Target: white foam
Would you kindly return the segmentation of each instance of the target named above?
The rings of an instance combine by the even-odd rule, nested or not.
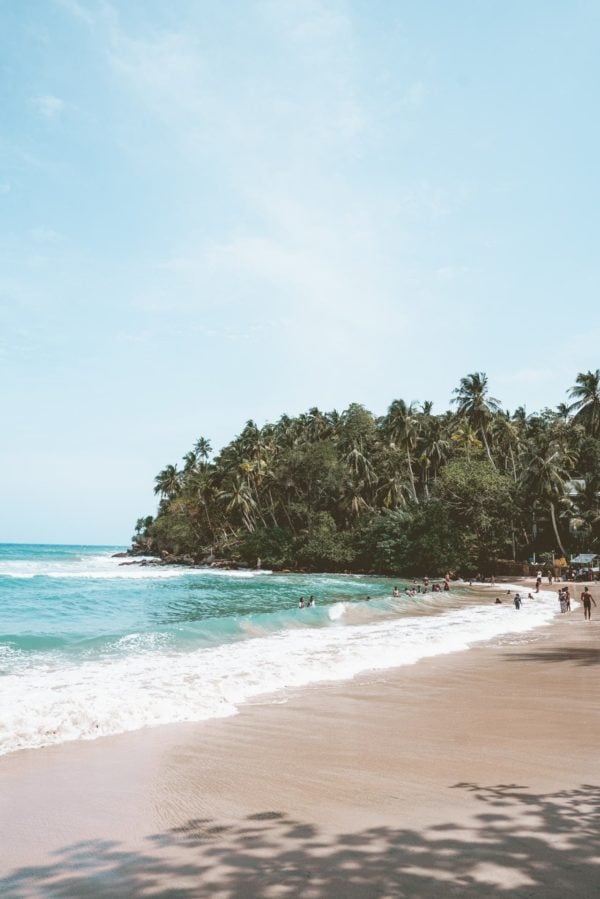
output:
[[[346,610],[346,606],[344,602],[339,602],[331,606],[328,611],[328,615],[329,619],[333,621],[341,618],[344,614]]]
[[[54,579],[92,579],[96,580],[117,579],[137,580],[142,579],[159,579],[174,578],[197,573],[197,574],[236,578],[249,578],[272,574],[267,570],[233,570],[209,568],[191,568],[183,566],[141,565],[136,563],[144,559],[137,559],[135,564],[123,564],[123,559],[105,555],[88,555],[70,560],[55,561],[49,560],[0,560],[0,576],[16,579],[29,579],[42,576]]]
[[[234,714],[241,703],[252,698],[321,681],[349,679],[364,671],[409,665],[424,657],[464,650],[474,643],[512,634],[520,634],[549,623],[556,614],[554,594],[543,594],[527,601],[518,613],[511,604],[474,606],[430,616],[411,617],[346,627],[338,619],[325,628],[303,628],[185,653],[169,652],[167,647],[158,647],[113,661],[97,660],[59,669],[45,666],[1,678],[0,700],[0,753],[123,732],[178,721],[195,721]]]

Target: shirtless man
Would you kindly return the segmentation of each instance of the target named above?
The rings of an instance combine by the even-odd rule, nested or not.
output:
[[[584,620],[591,620],[591,606],[592,602],[596,607],[596,603],[590,592],[588,587],[586,586],[583,591],[581,595],[581,600],[583,605],[584,613]]]

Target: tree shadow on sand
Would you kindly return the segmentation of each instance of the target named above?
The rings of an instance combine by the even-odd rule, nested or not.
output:
[[[600,648],[580,647],[567,647],[561,648],[543,649],[520,653],[512,653],[506,656],[508,661],[517,662],[568,662],[573,663],[579,666],[589,666],[600,665]]]
[[[513,784],[484,787],[462,782],[452,789],[472,792],[476,811],[467,830],[453,822],[441,823],[421,831],[380,827],[333,835],[274,811],[261,812],[234,823],[203,818],[190,820],[170,831],[147,837],[144,851],[132,851],[113,841],[86,841],[60,849],[50,864],[16,870],[0,886],[0,894],[7,899],[31,897],[170,897],[226,897],[232,899],[283,897],[369,899],[461,896],[470,899],[485,897],[527,897],[535,899],[593,898],[600,896],[600,786],[583,785],[578,789],[543,795],[532,794],[527,788]]]

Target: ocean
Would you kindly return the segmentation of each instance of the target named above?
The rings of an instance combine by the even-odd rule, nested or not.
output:
[[[123,547],[0,545],[0,754],[74,740],[84,740],[174,722],[193,721],[233,715],[243,703],[258,697],[282,702],[287,691],[319,682],[350,679],[361,673],[411,664],[424,657],[464,650],[475,644],[523,634],[550,622],[559,608],[553,593],[543,593],[516,612],[504,588],[453,586],[452,592],[392,598],[392,588],[406,586],[411,580],[339,575],[287,575],[265,571],[230,571],[125,565],[112,555]],[[317,598],[315,608],[297,609],[299,596]],[[492,601],[497,594],[506,601],[500,606]]]

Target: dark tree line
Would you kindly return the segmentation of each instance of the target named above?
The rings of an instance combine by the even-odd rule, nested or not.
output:
[[[379,418],[357,403],[342,412],[322,412],[316,407],[295,418],[284,415],[276,422],[259,428],[253,421],[213,458],[209,441],[201,437],[178,465],[167,465],[154,480],[159,502],[157,516],[138,519],[133,546],[156,554],[185,555],[198,562],[215,557],[245,564],[294,569],[370,571],[396,573],[490,570],[499,559],[522,560],[535,551],[565,556],[574,551],[600,551],[600,370],[578,374],[569,395],[570,402],[528,416],[522,407],[509,414],[489,393],[485,373],[467,374],[453,392],[452,410],[434,415],[431,403],[416,404],[394,399],[385,415]]]

